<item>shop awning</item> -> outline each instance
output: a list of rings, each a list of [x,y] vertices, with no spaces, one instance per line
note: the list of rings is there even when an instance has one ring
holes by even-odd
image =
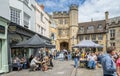
[[[15,48],[19,47],[30,48],[45,48],[43,47],[51,48],[55,48],[55,45],[53,45],[49,43],[45,42],[47,41],[41,38],[40,38],[36,33],[33,37],[25,41],[18,43],[14,46],[11,47]]]

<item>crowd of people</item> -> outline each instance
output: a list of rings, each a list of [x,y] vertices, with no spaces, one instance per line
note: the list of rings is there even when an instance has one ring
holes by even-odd
[[[120,76],[120,51],[115,51],[115,47],[108,47],[106,51],[106,53],[101,52],[103,51],[93,52],[88,51],[90,52],[83,52],[85,51],[80,52],[79,50],[76,50],[74,54],[74,67],[77,68],[78,68],[79,64],[80,61],[80,65],[83,61],[85,63],[84,67],[85,66],[90,69],[95,69],[99,67],[102,67],[103,69],[103,76]]]
[[[20,70],[24,68],[25,69],[30,68],[30,71],[34,71],[39,70],[45,71],[49,69],[47,68],[52,68],[53,66],[53,62],[52,61],[53,57],[53,53],[52,55],[49,50],[46,48],[46,49],[44,52],[43,49],[39,51],[39,53],[38,54],[33,56],[32,54],[29,59],[24,58],[26,57],[20,58],[16,56],[13,60],[13,66],[12,64],[14,70],[15,67],[16,68],[18,69],[16,70]]]
[[[32,54],[28,60],[24,57],[21,58],[15,57],[13,61],[13,67],[17,67],[18,70],[20,70],[20,69],[29,67],[30,69],[30,71],[40,70],[44,71],[48,70],[49,67],[53,68],[52,67],[54,66],[52,60],[53,59],[59,59],[59,56],[61,56],[62,61],[65,60],[72,60],[73,58],[74,62],[74,67],[77,68],[79,67],[77,66],[83,67],[83,66],[90,69],[95,69],[99,67],[102,67],[103,69],[103,73],[104,75],[102,76],[120,76],[120,52],[118,51],[116,52],[114,47],[108,47],[106,51],[106,53],[104,53],[101,51],[93,52],[95,51],[87,51],[87,52],[83,50],[82,51],[78,50],[71,52],[64,49],[61,51],[56,51],[50,52],[47,48],[46,51],[44,51],[40,50],[38,55],[33,56]]]

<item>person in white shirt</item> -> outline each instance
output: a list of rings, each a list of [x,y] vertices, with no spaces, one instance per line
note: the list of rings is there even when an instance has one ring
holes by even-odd
[[[38,67],[37,63],[41,63],[37,60],[38,58],[36,55],[32,60],[30,64],[30,66],[32,69],[31,70],[35,71],[39,66]]]
[[[96,67],[96,60],[97,58],[95,54],[93,53],[92,52],[90,56],[88,56],[88,67],[91,69],[95,69]]]

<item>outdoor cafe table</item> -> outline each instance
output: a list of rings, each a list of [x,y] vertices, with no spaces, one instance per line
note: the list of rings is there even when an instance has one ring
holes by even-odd
[[[87,66],[87,59],[83,59],[81,58],[79,62],[79,66],[83,68],[86,68]]]

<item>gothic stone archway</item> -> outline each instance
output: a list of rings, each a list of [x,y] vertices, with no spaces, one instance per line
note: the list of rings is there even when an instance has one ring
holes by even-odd
[[[65,50],[69,50],[69,48],[68,44],[69,46],[68,42],[61,42],[60,45],[60,50],[67,49]]]

